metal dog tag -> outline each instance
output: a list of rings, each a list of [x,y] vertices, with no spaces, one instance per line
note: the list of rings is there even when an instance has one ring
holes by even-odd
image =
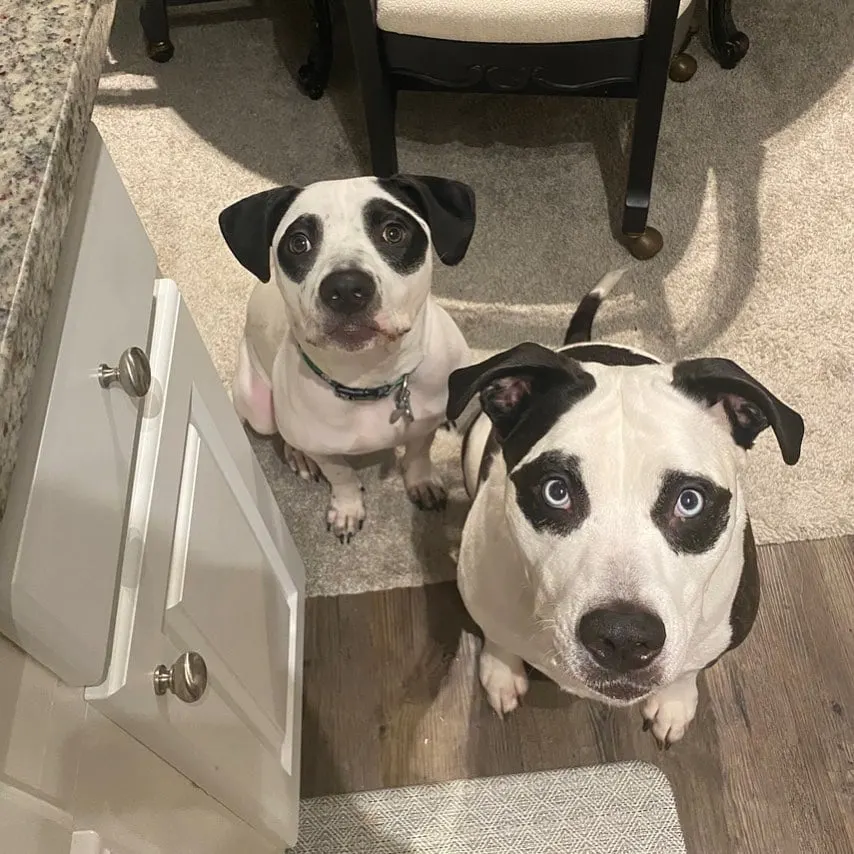
[[[407,374],[403,379],[400,386],[395,395],[395,403],[396,407],[392,412],[390,416],[390,423],[395,424],[402,416],[408,423],[414,422],[414,417],[411,406],[411,393],[409,389],[409,378]]]

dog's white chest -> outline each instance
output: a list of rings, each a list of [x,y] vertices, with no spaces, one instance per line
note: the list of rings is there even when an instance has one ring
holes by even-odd
[[[408,378],[409,405],[413,418],[395,417],[400,396],[394,392],[378,400],[349,400],[338,397],[330,386],[310,369],[296,348],[287,344],[281,348],[274,363],[272,381],[275,416],[279,432],[288,443],[308,454],[322,456],[367,454],[399,446],[435,431],[444,421],[447,402],[447,378],[451,371],[470,362],[470,352],[458,328],[442,310],[435,306],[425,338],[424,358]]]
[[[287,377],[283,383],[276,383],[274,388],[288,388],[292,393],[273,396],[277,425],[284,439],[307,454],[320,456],[365,454],[398,446],[436,429],[444,419],[446,393],[428,383],[421,384],[413,376],[410,386],[410,403],[414,420],[399,418],[392,422],[393,414],[397,408],[394,395],[375,401],[352,401],[338,398],[329,386],[296,365],[282,365]],[[323,418],[316,420],[304,418],[304,413],[323,411]]]

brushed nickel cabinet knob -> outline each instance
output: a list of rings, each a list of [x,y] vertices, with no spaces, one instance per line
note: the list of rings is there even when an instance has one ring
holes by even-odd
[[[98,371],[98,382],[104,388],[108,388],[117,382],[127,395],[133,398],[143,397],[148,392],[151,382],[151,371],[148,357],[140,347],[130,347],[122,353],[117,366],[112,368],[105,364],[101,364]]]
[[[182,701],[186,703],[196,703],[203,695],[207,686],[207,669],[206,664],[202,656],[195,652],[188,652],[183,654],[175,661],[171,667],[161,664],[155,669],[153,677],[155,694],[161,696],[171,692]]]

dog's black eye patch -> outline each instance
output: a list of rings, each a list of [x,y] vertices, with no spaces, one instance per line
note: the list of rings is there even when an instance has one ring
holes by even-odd
[[[278,244],[277,251],[278,262],[286,276],[295,283],[301,283],[312,268],[317,258],[323,237],[323,226],[319,217],[312,214],[303,214],[289,225]]]
[[[515,487],[517,504],[535,530],[565,536],[578,529],[590,513],[590,500],[582,478],[578,457],[557,451],[548,451],[521,466],[509,475]]]
[[[726,529],[729,519],[731,491],[702,476],[668,469],[663,475],[657,499],[651,511],[651,518],[664,537],[673,552],[680,554],[702,554],[712,549]]]
[[[363,213],[364,227],[369,238],[389,267],[401,275],[409,275],[417,271],[424,263],[429,246],[429,239],[425,230],[411,214],[388,200],[376,198],[371,200],[365,205]]]

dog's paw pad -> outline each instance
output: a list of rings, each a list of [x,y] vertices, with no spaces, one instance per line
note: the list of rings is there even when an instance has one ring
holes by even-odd
[[[643,729],[651,732],[659,747],[666,750],[683,738],[688,726],[695,716],[697,703],[696,698],[696,690],[683,696],[654,695],[645,702],[641,710],[644,721]]]
[[[301,451],[292,447],[288,443],[284,443],[283,450],[284,459],[291,470],[306,482],[312,481],[319,482],[322,476],[319,468],[316,462]]]
[[[407,486],[407,494],[409,498],[419,509],[430,511],[441,510],[446,507],[448,495],[445,486],[439,478],[435,476],[429,479],[411,484]]]
[[[349,544],[358,531],[362,530],[366,514],[360,492],[357,496],[343,498],[333,495],[327,512],[327,530],[333,533],[342,544]]]
[[[482,653],[480,661],[480,681],[487,694],[490,705],[500,717],[515,710],[528,690],[528,680],[521,662],[518,669],[514,669],[500,659],[488,653]]]

